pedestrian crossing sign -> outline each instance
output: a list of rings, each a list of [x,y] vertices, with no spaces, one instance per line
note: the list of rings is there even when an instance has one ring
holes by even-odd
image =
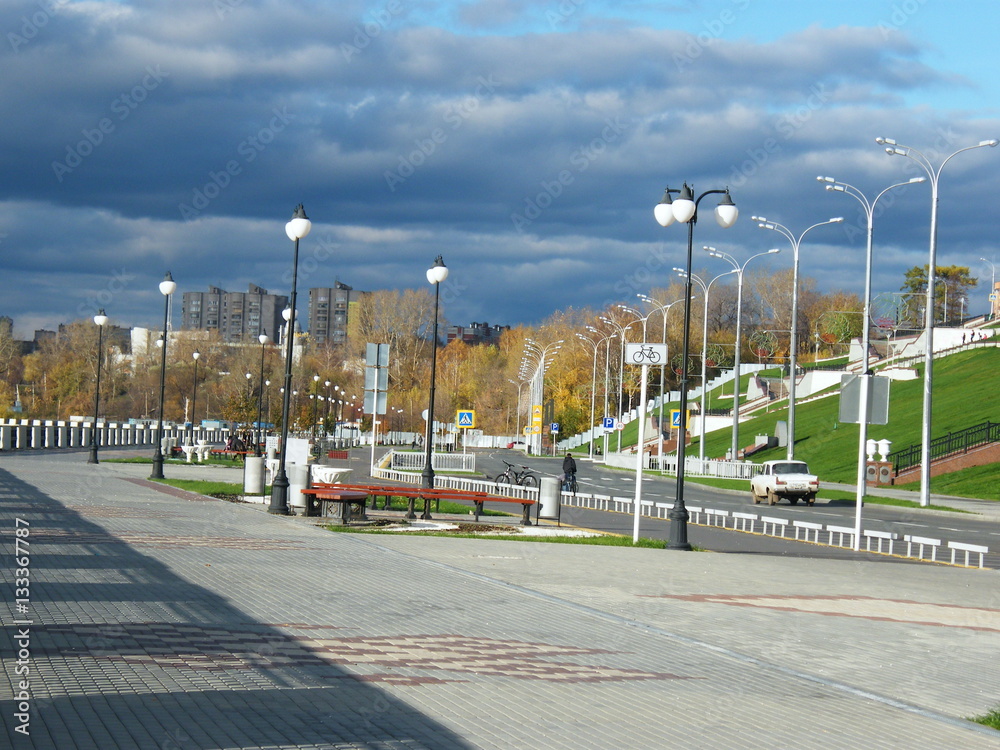
[[[456,421],[459,428],[475,428],[475,410],[459,410],[457,413],[457,417]]]

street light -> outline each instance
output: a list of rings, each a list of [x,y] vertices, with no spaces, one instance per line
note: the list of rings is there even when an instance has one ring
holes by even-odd
[[[99,330],[97,353],[97,368],[94,407],[94,422],[90,437],[90,451],[88,463],[98,464],[99,434],[98,424],[101,368],[103,356],[103,326],[107,323],[108,319],[103,308],[98,311],[93,319]]]
[[[192,400],[191,421],[192,425],[191,436],[191,440],[190,444],[194,443],[196,416],[197,379],[198,361],[200,357],[200,353],[196,350],[191,354],[194,361],[194,373],[192,389]]]
[[[889,191],[895,188],[926,181],[925,176],[914,177],[907,181],[893,184],[880,191],[873,200],[869,200],[859,189],[852,185],[827,176],[818,176],[817,180],[824,184],[827,191],[846,193],[858,201],[864,210],[867,224],[862,343],[862,384],[859,411],[859,426],[858,471],[856,502],[857,519],[855,541],[855,549],[859,549],[860,523],[860,510],[865,496],[867,480],[866,473],[866,449],[868,429],[868,415],[871,384],[869,366],[870,355],[871,297],[873,248],[874,211],[879,199]]]
[[[739,401],[741,385],[741,350],[742,344],[741,329],[742,298],[744,274],[747,265],[755,258],[780,252],[780,249],[775,248],[752,256],[745,261],[741,266],[732,255],[707,246],[703,248],[713,257],[725,260],[733,265],[738,278],[736,320],[736,330],[734,364],[734,396],[733,419],[731,450],[731,458],[734,462],[738,460],[739,432]]]
[[[443,258],[440,254],[435,260],[433,266],[427,270],[426,275],[428,282],[434,286],[435,292],[433,322],[431,370],[430,377],[429,400],[427,415],[425,450],[425,465],[422,473],[423,487],[427,489],[434,489],[434,472],[432,464],[433,455],[434,419],[434,410],[436,367],[436,358],[438,343],[438,326],[440,286],[448,277],[448,269],[443,262]],[[426,501],[423,517],[429,517],[429,501]]]
[[[551,352],[553,358],[561,348],[563,340],[551,342],[543,347],[540,343],[530,338],[526,338],[524,342],[525,350],[523,364],[527,363],[529,357],[533,359],[535,368],[529,379],[531,381],[530,396],[534,405],[544,405],[544,375],[552,361],[546,359]],[[542,433],[540,429],[537,435],[537,454],[542,455]],[[553,440],[553,451],[556,442]]]
[[[324,442],[329,434],[328,422],[329,418],[330,400],[330,390],[331,380],[324,380],[325,390],[325,404],[323,422],[324,427],[323,432]]]
[[[713,189],[704,192],[695,200],[692,189],[685,182],[680,190],[666,188],[662,201],[654,207],[654,215],[660,226],[667,227],[676,221],[688,224],[685,272],[688,274],[685,287],[682,356],[682,370],[680,378],[680,405],[681,427],[679,431],[675,503],[667,515],[671,522],[667,549],[691,550],[687,537],[687,523],[689,516],[684,503],[684,483],[686,448],[687,389],[690,329],[690,310],[692,294],[691,270],[693,243],[693,229],[697,219],[698,204],[709,194],[719,194],[723,196],[715,210],[715,217],[721,228],[730,228],[738,219],[738,210],[732,200],[728,190]],[[678,201],[672,201],[671,193],[678,193]]]
[[[699,454],[699,459],[702,464],[702,471],[704,471],[706,427],[707,407],[707,341],[708,329],[709,295],[711,287],[716,281],[725,276],[737,272],[732,270],[718,275],[707,283],[696,274],[691,274],[691,280],[697,283],[704,293],[702,364],[701,362],[701,381],[702,385]],[[683,269],[675,268],[673,270],[683,277],[689,276]]]
[[[521,437],[520,426],[520,420],[521,388],[526,384],[527,380],[525,379],[520,379],[516,381],[508,378],[508,382],[517,387],[517,400],[515,410],[516,429],[515,434],[515,440],[517,440]]]
[[[660,435],[658,443],[658,454],[661,475],[664,471],[663,456],[663,410],[665,398],[665,367],[660,367],[659,398],[659,429]],[[662,343],[667,346],[667,315],[671,307],[679,302],[683,301],[683,298],[667,304],[663,305],[656,300],[640,292],[637,297],[646,303],[658,309],[662,316]]]
[[[163,464],[164,459],[162,451],[163,433],[163,417],[165,386],[165,375],[167,344],[167,336],[170,296],[175,290],[177,286],[168,270],[163,280],[159,284],[159,289],[165,300],[163,334],[163,342],[161,350],[161,363],[159,389],[159,410],[156,443],[153,458],[153,468],[150,479],[164,479]]]
[[[272,482],[272,494],[268,512],[273,514],[288,515],[289,511],[287,503],[289,483],[285,468],[287,452],[288,418],[291,390],[294,329],[299,241],[310,233],[312,223],[305,214],[303,205],[299,204],[294,211],[292,219],[285,225],[286,234],[294,243],[291,291],[285,335],[286,355],[285,360],[284,389],[282,405],[282,426],[278,469]]]
[[[946,164],[959,153],[982,147],[996,147],[1000,142],[996,139],[984,140],[975,145],[959,149],[947,156],[935,170],[928,157],[916,149],[897,143],[894,139],[878,137],[876,143],[886,146],[885,151],[890,155],[906,156],[918,164],[930,179],[931,187],[931,209],[929,255],[925,312],[925,357],[921,457],[921,487],[920,504],[925,507],[930,504],[930,454],[932,411],[933,329],[934,289],[935,285],[939,194],[938,190],[940,174]]]
[[[314,445],[316,441],[317,413],[317,395],[316,390],[320,377],[317,373],[313,377],[313,393],[310,394],[310,399],[312,402],[311,427],[311,438]]]
[[[264,369],[265,345],[270,341],[265,329],[257,336],[261,346],[260,370],[258,399],[257,428],[255,442],[254,456],[259,458],[262,454],[260,448],[262,433],[262,414],[264,391]]]
[[[623,414],[624,386],[624,368],[625,350],[627,342],[627,337],[626,333],[631,326],[638,321],[642,317],[635,311],[630,311],[639,318],[626,325],[624,325],[606,316],[599,316],[600,321],[617,329],[617,333],[620,338],[621,349],[619,379],[619,388],[617,410],[617,419],[621,420]],[[621,451],[622,430],[617,430],[617,452]]]
[[[843,217],[838,217],[814,224],[806,229],[797,237],[785,226],[777,222],[773,222],[759,216],[753,216],[752,219],[757,222],[759,227],[778,232],[787,238],[792,245],[793,257],[792,300],[790,335],[787,437],[786,458],[791,461],[794,457],[795,409],[797,338],[798,275],[799,269],[799,250],[802,239],[811,230],[824,225],[843,222]]]

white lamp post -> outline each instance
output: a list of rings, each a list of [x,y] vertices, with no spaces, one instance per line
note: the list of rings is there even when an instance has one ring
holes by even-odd
[[[741,384],[741,349],[742,345],[741,332],[741,321],[744,272],[748,264],[755,258],[780,252],[777,248],[753,255],[740,265],[732,255],[719,251],[712,247],[707,246],[703,248],[713,257],[720,258],[732,264],[738,278],[737,291],[736,329],[734,363],[734,397],[733,420],[731,448],[731,458],[734,462],[738,460],[739,430],[739,403]]]
[[[797,237],[785,226],[777,222],[770,221],[763,217],[753,216],[753,220],[758,222],[758,227],[778,232],[787,238],[792,245],[793,255],[792,303],[790,333],[788,403],[787,442],[786,458],[791,461],[794,457],[795,401],[797,356],[797,317],[798,293],[799,250],[802,239],[811,230],[824,225],[843,222],[843,217],[838,217],[814,224],[806,229]]]
[[[192,424],[191,439],[191,444],[194,443],[196,432],[196,402],[198,378],[197,380],[198,361],[200,357],[200,353],[196,349],[192,354],[192,358],[194,362],[194,367],[192,391],[192,403],[191,420]]]
[[[728,190],[713,189],[704,192],[695,199],[692,189],[685,182],[680,190],[666,188],[663,198],[654,208],[654,217],[661,226],[668,227],[675,221],[688,224],[685,272],[687,276],[684,301],[684,319],[682,351],[682,370],[680,378],[680,406],[681,426],[679,432],[677,477],[675,493],[675,502],[667,516],[671,520],[667,549],[690,551],[691,547],[687,538],[687,523],[689,516],[684,503],[684,479],[686,451],[686,433],[688,365],[690,337],[690,308],[692,296],[691,268],[693,244],[693,231],[697,218],[698,207],[702,199],[711,194],[719,194],[723,196],[715,210],[715,217],[721,228],[730,228],[738,219],[738,210],[732,200]],[[678,194],[678,201],[672,201],[670,194]]]
[[[658,452],[661,474],[664,474],[663,455],[663,431],[662,427],[663,423],[663,409],[666,397],[665,388],[665,367],[660,367],[659,399],[660,397],[659,420],[660,438],[658,444]],[[657,308],[662,313],[662,342],[666,347],[667,343],[667,315],[671,307],[679,302],[683,302],[683,298],[667,304],[662,305],[654,299],[641,293],[636,295],[643,301]],[[670,361],[668,356],[666,361]]]
[[[946,164],[959,153],[982,147],[996,147],[1000,141],[993,139],[981,141],[975,145],[959,149],[948,156],[935,169],[926,155],[916,149],[897,143],[894,139],[878,137],[876,143],[886,146],[885,151],[890,155],[898,155],[906,157],[918,164],[930,180],[931,188],[931,208],[930,235],[925,317],[925,355],[921,456],[921,485],[920,504],[925,507],[930,504],[930,443],[932,438],[933,328],[934,294],[936,267],[938,208],[939,200],[938,184],[941,172]]]
[[[732,270],[716,276],[707,283],[696,274],[691,274],[691,279],[702,289],[704,296],[703,323],[703,338],[701,372],[702,391],[701,396],[701,410],[699,448],[699,459],[702,466],[700,470],[704,471],[706,427],[707,407],[707,339],[708,329],[709,295],[711,287],[717,280],[725,276],[737,272]],[[683,269],[673,268],[682,278],[689,276]]]
[[[861,370],[862,384],[859,411],[859,440],[857,474],[855,538],[855,550],[859,550],[861,530],[861,509],[866,491],[868,415],[871,389],[871,375],[869,369],[870,351],[871,297],[873,249],[874,210],[880,198],[892,189],[906,185],[925,182],[926,178],[918,176],[904,182],[896,183],[885,188],[871,201],[856,187],[847,183],[838,181],[831,177],[818,176],[817,180],[824,184],[827,191],[840,192],[851,196],[861,204],[866,216],[866,245],[865,278],[863,304],[862,365]]]

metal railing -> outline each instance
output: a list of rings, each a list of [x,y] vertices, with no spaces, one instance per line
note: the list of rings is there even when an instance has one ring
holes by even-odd
[[[948,456],[965,452],[972,448],[995,442],[1000,442],[1000,423],[986,422],[956,432],[948,434],[930,441],[930,456],[932,461]],[[891,452],[887,458],[893,463],[894,471],[897,475],[901,471],[921,463],[921,444],[915,444],[907,448]]]
[[[460,471],[475,472],[475,454],[449,453],[442,453],[434,452],[432,456],[432,466],[435,471]],[[411,451],[392,451],[390,468],[399,471],[419,471],[423,469],[426,460],[425,454]]]

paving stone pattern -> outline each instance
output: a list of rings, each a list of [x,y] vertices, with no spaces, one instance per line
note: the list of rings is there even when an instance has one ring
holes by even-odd
[[[983,657],[1000,647],[997,572],[960,569],[533,543],[353,535],[326,531],[305,519],[270,516],[261,506],[239,505],[162,491],[107,464],[87,465],[83,454],[52,456],[0,456],[0,517],[5,572],[13,569],[15,517],[30,523],[30,608],[16,612],[12,587],[6,587],[0,722],[12,748],[746,748],[996,748],[1000,735],[960,719],[1000,704],[995,668]],[[16,733],[16,629],[10,622],[30,618],[30,736]]]

